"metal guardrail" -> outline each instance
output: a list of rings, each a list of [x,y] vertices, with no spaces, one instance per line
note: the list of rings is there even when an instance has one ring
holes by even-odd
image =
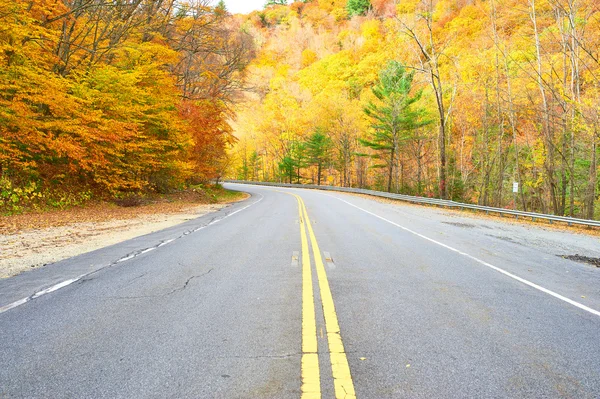
[[[224,182],[243,184],[280,187],[311,189],[330,191],[344,192],[368,195],[420,204],[439,206],[463,210],[468,209],[490,213],[514,216],[518,219],[519,217],[530,218],[534,221],[539,220],[545,220],[551,223],[556,222],[566,223],[569,225],[575,225],[593,227],[600,227],[600,221],[559,216],[499,208],[456,202],[455,201],[390,193],[370,190],[344,187],[281,183],[247,181],[235,180],[225,180]]]

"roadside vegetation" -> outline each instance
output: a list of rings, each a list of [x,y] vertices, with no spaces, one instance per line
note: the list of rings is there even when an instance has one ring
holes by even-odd
[[[242,25],[257,40],[257,55],[248,68],[249,86],[253,88],[238,112],[233,167],[228,175],[245,180],[284,181],[357,187],[457,200],[491,206],[600,219],[599,155],[600,131],[600,62],[596,51],[600,46],[600,9],[594,0],[474,0],[316,0],[291,2],[277,1],[264,10],[247,15]],[[318,162],[311,151],[316,131],[327,139],[321,139]]]
[[[26,212],[22,212],[18,214],[0,215],[0,235],[13,234],[23,231],[73,225],[80,223],[95,223],[113,220],[129,220],[145,215],[153,215],[160,214],[165,215],[189,212],[193,208],[209,205],[217,205],[235,202],[247,198],[247,194],[235,191],[227,190],[220,186],[209,185],[194,185],[188,189],[165,194],[148,193],[132,195],[128,197],[111,201],[90,200],[81,206],[70,206],[63,209],[53,207],[39,208],[28,208]]]
[[[176,193],[202,183],[227,177],[249,180],[282,181],[358,187],[576,217],[600,219],[600,57],[600,10],[595,0],[341,0],[267,1],[264,9],[247,15],[230,15],[223,1],[138,0],[120,3],[85,0],[50,1],[0,0],[0,212],[4,215],[80,206],[96,201],[134,202],[144,196]]]
[[[219,177],[227,164],[226,149],[236,141],[228,121],[233,115],[231,106],[244,81],[246,67],[254,53],[253,40],[227,12],[222,2],[215,5],[210,1],[139,0],[113,3],[94,0],[50,1],[0,0],[0,213],[7,214],[67,208],[101,200],[126,202],[132,198],[175,193]]]

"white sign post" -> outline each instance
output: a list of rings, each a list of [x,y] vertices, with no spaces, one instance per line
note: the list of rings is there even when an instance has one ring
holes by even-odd
[[[519,183],[517,182],[513,182],[513,193],[518,193],[519,191]]]

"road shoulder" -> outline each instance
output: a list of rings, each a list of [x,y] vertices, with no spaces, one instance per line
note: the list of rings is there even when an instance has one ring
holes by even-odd
[[[224,205],[221,209],[202,215],[167,228],[94,250],[38,268],[34,268],[27,272],[8,278],[0,279],[0,307],[22,299],[71,279],[78,279],[111,267],[117,267],[127,260],[147,253],[195,232],[250,206],[257,202],[254,196],[242,201]]]

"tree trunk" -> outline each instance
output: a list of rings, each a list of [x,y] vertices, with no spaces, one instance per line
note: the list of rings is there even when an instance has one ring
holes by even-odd
[[[428,12],[423,14],[428,28],[428,44],[418,36],[415,30],[404,24],[403,25],[409,36],[415,41],[422,56],[422,70],[427,73],[434,93],[436,98],[436,102],[439,119],[439,135],[438,139],[439,153],[439,196],[443,199],[447,199],[448,195],[447,183],[446,156],[446,109],[443,96],[444,94],[442,82],[440,77],[439,62],[439,58],[442,54],[437,54],[436,44],[434,40],[433,24],[434,2],[428,2]]]
[[[422,196],[422,168],[421,145],[421,141],[419,141],[418,145],[417,166],[417,194],[418,196]]]
[[[507,90],[509,113],[509,122],[511,127],[512,137],[515,154],[515,170],[512,177],[515,178],[519,184],[519,194],[522,204],[522,210],[527,212],[527,203],[525,199],[522,174],[520,166],[520,159],[519,161],[520,151],[518,141],[516,121],[517,118],[512,94],[512,83],[509,71],[508,61],[507,57],[504,57],[504,67],[507,83]],[[516,205],[514,206],[518,209]]]
[[[542,70],[541,49],[540,38],[538,30],[535,0],[530,0],[531,13],[530,16],[533,24],[537,66],[537,82],[542,101],[543,109],[542,123],[546,149],[547,153],[545,161],[545,166],[547,177],[547,186],[555,215],[559,213],[559,205],[557,195],[557,190],[555,176],[554,151],[555,153],[553,130],[550,125],[550,112],[548,102],[546,96],[546,91],[542,77]]]
[[[592,145],[591,161],[590,165],[588,182],[586,204],[586,217],[589,219],[594,219],[595,213],[595,202],[597,179],[597,133],[594,134]]]
[[[391,148],[389,167],[388,176],[388,180],[387,191],[391,193],[391,189],[393,177],[394,162],[395,152],[395,148]]]
[[[505,118],[503,109],[501,103],[501,79],[500,56],[499,52],[500,42],[498,35],[496,20],[497,20],[495,4],[494,0],[491,1],[492,11],[492,25],[494,41],[496,48],[495,56],[496,88],[496,108],[500,132],[498,139],[498,159],[497,204],[498,207],[502,207],[503,203],[504,167],[505,169],[503,142],[505,134]]]
[[[402,160],[400,160],[400,183],[398,192],[403,192],[405,183],[405,170],[404,161]]]
[[[318,164],[317,178],[318,186],[322,185],[321,184],[321,170],[322,166],[320,161]]]
[[[446,123],[443,116],[440,120],[440,138],[439,136],[440,144],[440,196],[444,199],[448,199],[448,188],[446,184]]]

